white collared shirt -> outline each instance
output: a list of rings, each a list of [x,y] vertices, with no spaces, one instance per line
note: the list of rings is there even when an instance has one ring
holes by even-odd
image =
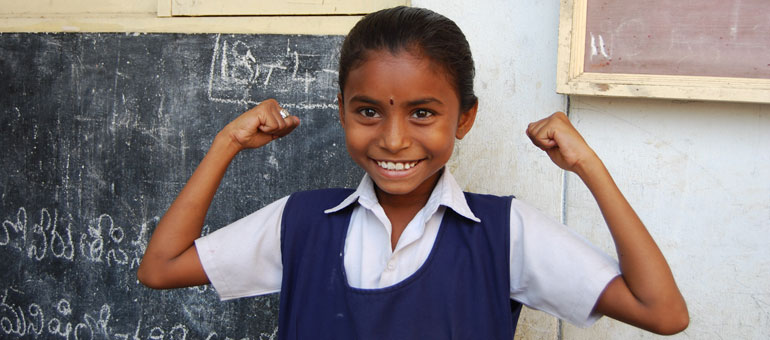
[[[513,199],[511,209],[510,291],[512,298],[532,308],[542,310],[579,326],[588,326],[601,316],[590,313],[599,296],[611,279],[620,274],[617,262],[562,225],[521,201]],[[480,221],[469,208],[462,191],[449,171],[445,170],[426,204],[407,225],[393,251],[390,242],[391,224],[378,202],[371,179],[366,174],[354,193],[337,206],[324,212],[331,213],[357,202],[353,210],[345,242],[344,263],[349,285],[353,287],[368,289],[383,288],[396,284],[417,271],[427,258],[433,246],[445,209],[449,208],[468,219]],[[208,277],[223,300],[278,292],[281,286],[282,269],[280,249],[281,216],[288,197],[284,197],[252,214],[197,240],[196,245],[201,262]]]

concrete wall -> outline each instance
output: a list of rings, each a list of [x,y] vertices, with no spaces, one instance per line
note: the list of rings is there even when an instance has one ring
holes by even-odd
[[[770,150],[770,105],[637,99],[614,99],[573,96],[570,100],[570,118],[604,161],[621,189],[646,224],[666,256],[689,306],[691,321],[689,328],[674,339],[770,339]],[[611,254],[615,254],[609,234],[591,195],[575,175],[564,175],[544,154],[531,145],[524,133],[527,124],[558,110],[567,110],[567,98],[555,93],[555,69],[559,3],[555,1],[491,1],[415,0],[411,4],[433,9],[455,20],[469,38],[477,65],[477,93],[481,99],[478,119],[470,135],[459,143],[450,166],[463,187],[472,191],[514,194],[569,225]],[[649,339],[659,337],[605,317],[589,329],[578,329],[537,311],[526,311],[516,338],[523,339]]]

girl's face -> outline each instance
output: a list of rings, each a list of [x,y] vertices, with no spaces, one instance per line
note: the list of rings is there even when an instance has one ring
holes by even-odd
[[[350,71],[344,90],[344,99],[338,95],[340,119],[345,132],[347,149],[353,160],[367,172],[381,191],[393,195],[431,192],[438,178],[439,171],[451,157],[455,138],[462,139],[472,126],[476,111],[476,105],[467,112],[460,112],[459,97],[453,85],[440,67],[427,57],[416,56],[408,52],[400,52],[394,55],[386,51],[370,52],[366,61]]]

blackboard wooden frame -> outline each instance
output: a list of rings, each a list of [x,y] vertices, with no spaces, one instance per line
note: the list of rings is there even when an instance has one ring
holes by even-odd
[[[252,16],[257,15],[261,16],[270,15],[364,15],[382,9],[401,5],[410,6],[410,0],[371,0],[366,2],[351,0],[306,0],[302,1],[290,0],[256,1],[221,0],[213,1],[187,0],[158,0],[158,16]]]
[[[561,0],[558,48],[557,81],[557,92],[562,94],[619,97],[637,97],[740,102],[770,103],[770,79],[688,76],[679,76],[648,74],[594,73],[584,72],[587,0]]]

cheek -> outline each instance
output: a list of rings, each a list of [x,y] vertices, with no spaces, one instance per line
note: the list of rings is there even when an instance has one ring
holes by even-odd
[[[438,131],[433,131],[430,133],[426,133],[420,134],[421,144],[425,145],[427,148],[433,151],[435,157],[443,159],[447,159],[452,155],[455,139],[454,129],[450,128],[445,128]]]
[[[366,152],[366,148],[368,144],[367,137],[366,139],[367,134],[361,129],[351,129],[349,128],[345,130],[345,138],[346,146],[350,155],[354,158],[359,157]]]

